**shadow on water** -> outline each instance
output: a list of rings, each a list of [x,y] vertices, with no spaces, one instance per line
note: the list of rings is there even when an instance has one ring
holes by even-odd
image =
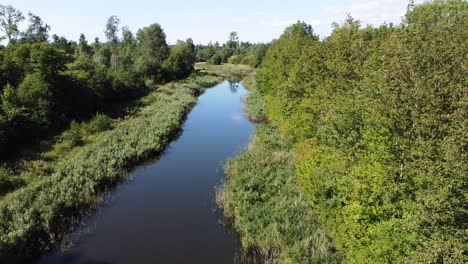
[[[87,219],[70,234],[63,241],[55,250],[35,263],[43,264],[72,263],[215,263],[260,263],[254,254],[244,254],[240,248],[239,238],[216,208],[215,201],[215,188],[224,178],[224,165],[227,160],[243,150],[249,142],[255,125],[245,118],[241,99],[247,92],[237,80],[229,80],[208,90],[199,97],[198,103],[188,116],[181,131],[176,135],[167,150],[133,170],[126,179],[110,188],[97,208],[91,211]]]

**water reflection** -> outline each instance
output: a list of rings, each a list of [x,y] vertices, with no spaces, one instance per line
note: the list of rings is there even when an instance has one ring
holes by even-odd
[[[238,80],[234,79],[228,79],[229,88],[232,94],[233,93],[237,93],[239,87],[239,83],[240,83]]]

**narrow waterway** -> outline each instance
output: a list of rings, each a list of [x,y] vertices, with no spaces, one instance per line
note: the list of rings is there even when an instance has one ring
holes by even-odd
[[[126,263],[189,263],[218,264],[239,263],[240,247],[236,234],[222,224],[222,216],[217,212],[214,199],[216,186],[221,182],[224,176],[223,170],[226,160],[240,152],[248,143],[253,131],[254,125],[245,118],[241,97],[248,93],[240,83],[226,81],[206,91],[199,99],[198,103],[190,113],[184,125],[182,134],[159,158],[136,169],[128,180],[118,186],[114,193],[110,195],[110,202],[86,221],[85,225],[75,233],[84,235],[78,236],[69,250],[64,253],[58,250],[44,257],[38,263],[74,263],[97,264]]]

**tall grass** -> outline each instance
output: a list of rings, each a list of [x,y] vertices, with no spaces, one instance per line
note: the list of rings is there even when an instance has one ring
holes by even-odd
[[[223,209],[226,216],[232,220],[234,228],[240,233],[242,246],[248,254],[253,252],[256,259],[261,258],[264,263],[341,263],[341,255],[335,251],[333,243],[320,223],[318,216],[313,213],[302,190],[297,183],[295,175],[295,156],[292,144],[290,139],[280,134],[276,128],[267,124],[257,126],[254,139],[248,151],[228,162],[226,169],[228,181],[217,193],[217,203]]]
[[[253,71],[243,79],[242,83],[244,87],[250,91],[244,98],[245,106],[244,110],[247,116],[251,121],[256,122],[262,122],[267,121],[268,117],[265,111],[265,101],[260,93],[257,88],[256,77],[256,73],[257,72]]]
[[[172,138],[177,134],[186,115],[196,102],[196,96],[203,92],[205,88],[220,82],[222,77],[206,76],[202,77],[193,77],[190,83],[181,83],[171,86],[172,93],[165,93],[164,97],[156,96],[133,117],[120,122],[111,130],[103,132],[90,144],[81,147],[66,159],[59,161],[52,174],[46,177],[12,193],[0,201],[0,261],[8,256],[36,256],[52,248],[74,225],[80,221],[90,206],[96,203],[102,193],[110,186],[125,176],[126,172],[141,161],[162,151]],[[102,119],[96,126],[107,125]]]
[[[254,69],[251,67],[247,65],[221,64],[223,65],[212,65],[202,62],[195,64],[195,68],[200,71],[212,74],[216,74],[224,76],[230,78],[234,78],[240,80],[241,80],[246,76],[250,74]]]

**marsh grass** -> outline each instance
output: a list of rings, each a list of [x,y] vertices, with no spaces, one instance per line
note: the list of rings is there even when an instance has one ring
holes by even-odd
[[[256,77],[256,71],[252,71],[250,74],[245,77],[242,81],[243,86],[250,92],[242,98],[245,104],[244,111],[248,119],[253,122],[258,123],[267,121],[268,119],[267,115],[265,111],[266,108],[264,99],[260,93],[257,88]]]
[[[198,71],[210,74],[216,74],[224,76],[228,78],[233,78],[238,80],[242,80],[243,79],[254,71],[255,70],[251,67],[247,65],[222,64],[220,65],[213,65],[203,62],[199,62],[201,63],[196,63],[195,67]]]
[[[242,246],[246,253],[246,258],[261,259],[263,263],[341,263],[341,255],[336,252],[334,245],[324,228],[308,203],[303,191],[296,180],[295,173],[295,155],[291,139],[279,133],[277,129],[267,124],[257,126],[252,145],[242,154],[230,161],[226,164],[227,183],[216,191],[217,204],[231,221],[233,226],[240,234]]]

